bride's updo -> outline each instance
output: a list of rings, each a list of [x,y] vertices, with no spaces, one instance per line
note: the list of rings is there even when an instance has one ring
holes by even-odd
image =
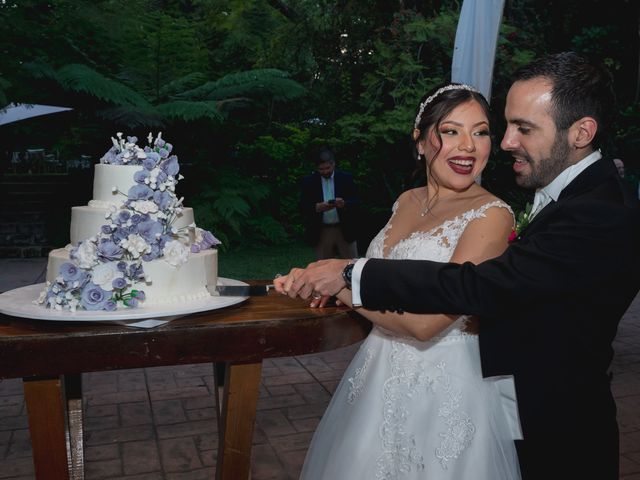
[[[418,171],[416,173],[421,176],[428,175],[430,165],[438,155],[442,146],[442,140],[439,127],[443,120],[458,106],[472,100],[478,102],[490,123],[490,108],[484,96],[472,86],[456,83],[447,83],[434,88],[423,96],[418,107],[415,119],[413,132],[414,146],[414,155],[416,159]],[[431,128],[433,128],[439,143],[437,150],[431,159],[427,159],[418,153],[418,143],[426,139]],[[439,179],[433,178],[437,185]]]

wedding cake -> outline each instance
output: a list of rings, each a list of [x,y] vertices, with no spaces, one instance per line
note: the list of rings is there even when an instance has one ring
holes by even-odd
[[[139,148],[136,137],[125,137],[120,133],[112,139],[113,145],[94,169],[93,197],[86,206],[71,207],[70,243],[67,247],[51,251],[48,259],[46,288],[37,301],[49,308],[74,310],[79,309],[108,311],[145,305],[173,304],[208,297],[214,290],[217,280],[217,246],[220,242],[208,231],[195,227],[193,209],[182,206],[183,199],[176,196],[175,188],[180,176],[177,156],[171,154],[173,146],[163,139],[160,132],[155,139],[149,134],[147,147]]]

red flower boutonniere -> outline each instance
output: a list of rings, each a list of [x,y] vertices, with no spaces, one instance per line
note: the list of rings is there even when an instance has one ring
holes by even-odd
[[[524,211],[519,212],[516,216],[515,228],[512,231],[508,239],[508,243],[514,243],[527,225],[530,223],[531,217],[532,204],[527,203]]]

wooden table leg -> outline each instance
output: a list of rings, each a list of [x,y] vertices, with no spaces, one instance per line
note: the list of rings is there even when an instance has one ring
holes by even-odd
[[[82,398],[82,379],[81,374],[64,375],[65,395],[67,402],[67,427],[68,439],[67,443],[70,460],[69,464],[71,480],[84,480],[83,435],[83,421]]]
[[[247,364],[227,364],[225,375],[225,380],[222,403],[222,412],[220,426],[220,440],[217,459],[216,480],[246,480],[250,479],[251,450],[260,383],[262,362]]]
[[[27,408],[36,478],[40,480],[69,480],[69,461],[66,443],[66,429],[65,425],[66,409],[62,379],[58,377],[29,377],[23,379],[24,395]]]

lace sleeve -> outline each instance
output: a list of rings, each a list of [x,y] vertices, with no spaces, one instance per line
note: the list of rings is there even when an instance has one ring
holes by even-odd
[[[491,208],[503,208],[508,210],[511,215],[514,224],[515,226],[515,215],[513,211],[509,205],[505,202],[499,199],[494,201],[487,203],[476,209],[470,211],[471,215],[470,220],[477,218],[486,217],[486,211]]]

